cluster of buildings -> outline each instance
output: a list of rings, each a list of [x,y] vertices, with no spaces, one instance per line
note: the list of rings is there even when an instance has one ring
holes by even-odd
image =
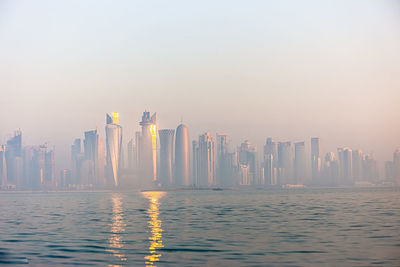
[[[46,144],[35,146],[22,146],[22,135],[21,131],[16,131],[13,136],[13,137],[6,141],[6,144],[0,146],[0,185],[2,190],[27,190],[50,189],[54,188],[58,186],[56,179],[55,171],[54,150],[48,148]]]
[[[400,185],[400,148],[394,152],[393,161],[385,162],[385,179],[380,179],[376,160],[369,154],[346,147],[337,149],[337,153],[331,152],[321,155],[319,138],[311,138],[311,145],[308,149],[305,142],[278,142],[268,137],[261,152],[247,140],[236,147],[231,147],[227,133],[217,133],[215,137],[207,132],[190,142],[188,127],[183,124],[178,125],[176,129],[158,129],[155,114],[145,111],[139,123],[141,129],[128,141],[124,152],[122,127],[119,122],[119,113],[106,114],[105,139],[101,138],[97,129],[84,132],[84,138],[75,139],[71,147],[71,168],[62,170],[56,180],[54,162],[54,150],[49,150],[46,145],[22,147],[20,130],[0,148],[0,180],[2,189],[57,189],[78,190],[82,189],[123,188],[207,188],[253,186],[259,187],[274,186],[300,187],[305,186],[348,186],[360,184],[381,184],[385,182]],[[311,157],[307,156],[309,149]]]
[[[96,131],[85,132],[84,147],[81,151],[81,140],[77,139],[72,147],[72,154],[73,167],[69,177],[70,185],[81,187],[107,187],[124,186],[128,183],[135,181],[134,185],[141,188],[164,187],[192,187],[199,188],[249,186],[301,186],[305,185],[320,186],[345,186],[369,183],[374,184],[381,183],[377,163],[371,154],[364,153],[360,150],[353,150],[347,147],[337,149],[337,154],[330,152],[323,157],[320,151],[320,138],[311,138],[311,158],[307,157],[305,142],[277,142],[268,137],[261,153],[247,140],[233,150],[229,143],[227,134],[217,133],[215,137],[206,132],[190,143],[188,126],[181,124],[175,129],[157,129],[156,115],[144,112],[140,121],[141,131],[135,133],[134,137],[128,141],[126,154],[122,149],[122,129],[119,124],[118,113],[107,115],[105,144],[100,140]],[[392,165],[387,164],[392,174],[386,181],[400,184],[400,164],[395,151],[395,158]]]

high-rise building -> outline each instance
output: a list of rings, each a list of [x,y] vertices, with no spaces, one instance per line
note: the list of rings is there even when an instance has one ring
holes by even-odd
[[[386,161],[385,164],[385,177],[386,181],[393,181],[394,175],[394,170],[393,161]]]
[[[291,143],[292,142],[279,142],[278,145],[278,169],[279,167],[278,174],[278,184],[282,185],[287,184],[293,184],[292,158]]]
[[[360,181],[364,179],[363,166],[363,162],[365,157],[361,150],[353,150],[352,153],[353,176],[355,181]]]
[[[35,148],[36,147],[30,146],[25,146],[23,150],[23,183],[25,188],[33,189],[32,188],[32,176],[33,170],[32,172],[33,166],[33,159]]]
[[[340,182],[338,183],[345,185],[349,185],[354,183],[353,176],[352,152],[352,151],[353,150],[347,147],[343,147],[345,148],[338,148],[339,161],[340,177]]]
[[[7,176],[7,172],[6,155],[5,157],[6,151],[6,146],[4,145],[0,145],[0,176],[1,188],[3,188],[7,187],[8,181]]]
[[[250,168],[248,164],[239,164],[239,185],[247,185],[247,186],[252,184],[251,180],[250,169]]]
[[[320,182],[324,185],[334,186],[338,185],[339,181],[339,165],[334,153],[332,152],[328,152],[325,157],[323,172],[323,180]]]
[[[195,140],[193,140],[192,143],[192,156],[193,154],[192,163],[192,182],[195,187],[199,187],[198,174],[198,166],[197,168],[198,162],[198,148],[199,150],[198,142]]]
[[[362,155],[361,168],[361,174],[362,172],[361,180],[373,183],[378,182],[379,176],[377,161],[374,158],[372,153],[368,154],[364,154]],[[353,174],[354,172],[354,161],[353,163]]]
[[[159,178],[159,182],[164,186],[166,186],[174,184],[173,177],[173,155],[174,139],[175,129],[163,129],[158,131],[159,135],[160,143],[160,161]]]
[[[127,144],[127,169],[132,170],[134,165],[134,158],[135,148],[135,144],[133,140],[134,139],[130,139],[128,143]]]
[[[271,138],[267,138],[266,143],[264,147],[264,178],[265,184],[274,185],[278,184],[277,183],[276,171],[278,166],[277,146],[273,139]]]
[[[217,184],[222,186],[226,186],[231,184],[230,179],[233,178],[228,176],[229,169],[228,171],[227,160],[228,150],[227,135],[224,133],[217,133],[216,136],[217,141],[216,158],[216,182]]]
[[[320,150],[320,140],[318,137],[314,137],[312,138],[311,139],[311,167],[312,179],[314,183],[320,176],[321,165]]]
[[[98,138],[98,142],[97,161],[96,181],[95,185],[99,187],[102,187],[106,185],[105,169],[106,163],[106,156],[104,142],[102,138]]]
[[[108,113],[106,116],[106,124],[105,129],[106,133],[107,163],[107,173],[109,178],[112,182],[111,183],[115,186],[119,186],[119,176],[122,153],[122,128],[119,124],[119,113],[113,112],[111,117]]]
[[[175,150],[175,162],[174,179],[176,184],[182,186],[190,186],[190,166],[189,159],[189,135],[188,128],[184,124],[180,124],[176,129]]]
[[[34,189],[39,189],[43,187],[43,186],[47,187],[48,186],[47,181],[48,181],[47,176],[45,180],[46,166],[46,158],[47,146],[45,145],[40,145],[34,149],[32,161],[32,171],[31,175],[32,187]]]
[[[8,184],[16,185],[21,186],[23,169],[22,171],[22,135],[21,131],[15,131],[14,136],[7,141],[6,148],[7,146],[6,152],[7,174],[8,180]]]
[[[248,182],[252,185],[256,185],[261,183],[258,179],[258,168],[257,153],[257,149],[256,147],[251,145],[251,143],[247,140],[245,140],[238,149],[239,160],[239,164],[242,165],[246,165],[249,167],[248,170],[248,179],[251,182]]]
[[[295,146],[294,170],[294,180],[295,184],[302,184],[307,181],[306,176],[307,171],[306,170],[306,160],[305,143],[303,142],[298,142],[294,144]]]
[[[42,184],[49,188],[55,188],[57,184],[55,178],[55,165],[54,150],[48,151],[46,147],[45,149],[44,156],[44,167],[43,182]]]
[[[199,139],[196,151],[196,158],[197,160],[196,165],[197,175],[196,173],[197,182],[197,186],[202,187],[211,187],[216,185],[215,176],[215,170],[214,151],[215,143],[213,138],[210,133],[206,132],[205,134],[199,136]]]
[[[139,164],[141,168],[140,173],[142,178],[145,179],[142,184],[146,186],[150,186],[155,184],[157,180],[157,135],[156,116],[155,112],[150,118],[150,112],[144,111],[140,124],[142,127],[142,131],[140,139],[140,153]]]
[[[394,182],[398,185],[400,185],[400,148],[397,148],[394,153],[393,156],[393,170]]]
[[[83,144],[84,142],[84,160],[83,164],[84,168],[82,169],[81,178],[86,182],[82,184],[91,185],[98,185],[98,158],[99,136],[96,129],[91,131],[86,131],[84,134],[85,138]]]
[[[73,144],[71,147],[71,153],[72,173],[72,184],[81,184],[81,178],[80,180],[81,174],[81,167],[83,159],[82,151],[81,146],[81,140],[82,139],[79,138],[75,139]]]
[[[67,188],[68,185],[72,184],[71,177],[71,171],[68,169],[64,169],[60,171],[60,176],[59,187],[62,188]]]

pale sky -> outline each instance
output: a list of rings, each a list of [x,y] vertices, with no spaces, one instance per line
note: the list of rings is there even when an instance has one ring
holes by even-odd
[[[247,138],[261,150],[266,137],[272,136],[278,141],[308,141],[313,136],[320,136],[323,153],[345,146],[374,153],[379,161],[391,159],[393,151],[400,145],[400,1],[234,1],[230,0],[222,1],[98,1],[12,1],[0,0],[0,143],[4,142],[15,130],[21,128],[25,145],[47,142],[55,146],[58,168],[68,167],[69,151],[74,138],[82,137],[84,131],[97,128],[104,137],[105,112],[120,111],[120,122],[124,129],[124,141],[128,141],[138,129],[142,112],[146,109],[158,113],[158,128],[176,128],[181,119],[188,125],[191,139],[206,131],[228,133],[235,146]]]

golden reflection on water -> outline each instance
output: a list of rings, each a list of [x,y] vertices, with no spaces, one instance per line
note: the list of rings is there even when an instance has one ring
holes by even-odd
[[[151,232],[151,236],[149,237],[150,243],[149,251],[149,255],[145,256],[145,262],[146,266],[156,266],[155,263],[158,262],[162,254],[157,252],[157,249],[164,247],[162,241],[162,222],[159,218],[159,205],[160,205],[159,201],[167,192],[142,192],[143,196],[147,198],[151,202],[148,211],[147,211],[151,221],[148,222],[149,228]]]
[[[124,245],[123,240],[121,235],[125,230],[126,225],[123,219],[123,209],[122,204],[123,206],[122,198],[120,194],[112,194],[112,201],[113,207],[112,209],[113,215],[111,227],[111,234],[109,238],[109,252],[110,252],[121,261],[127,261],[126,257],[121,251]],[[118,266],[117,264],[112,266]]]

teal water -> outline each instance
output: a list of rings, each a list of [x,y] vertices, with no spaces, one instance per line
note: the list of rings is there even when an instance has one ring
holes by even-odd
[[[24,193],[0,193],[0,264],[29,264],[34,266],[51,265],[82,265],[177,266],[366,266],[377,264],[388,266],[400,266],[400,189],[375,188],[355,189],[311,189],[232,191],[185,191],[161,193],[117,192]]]

